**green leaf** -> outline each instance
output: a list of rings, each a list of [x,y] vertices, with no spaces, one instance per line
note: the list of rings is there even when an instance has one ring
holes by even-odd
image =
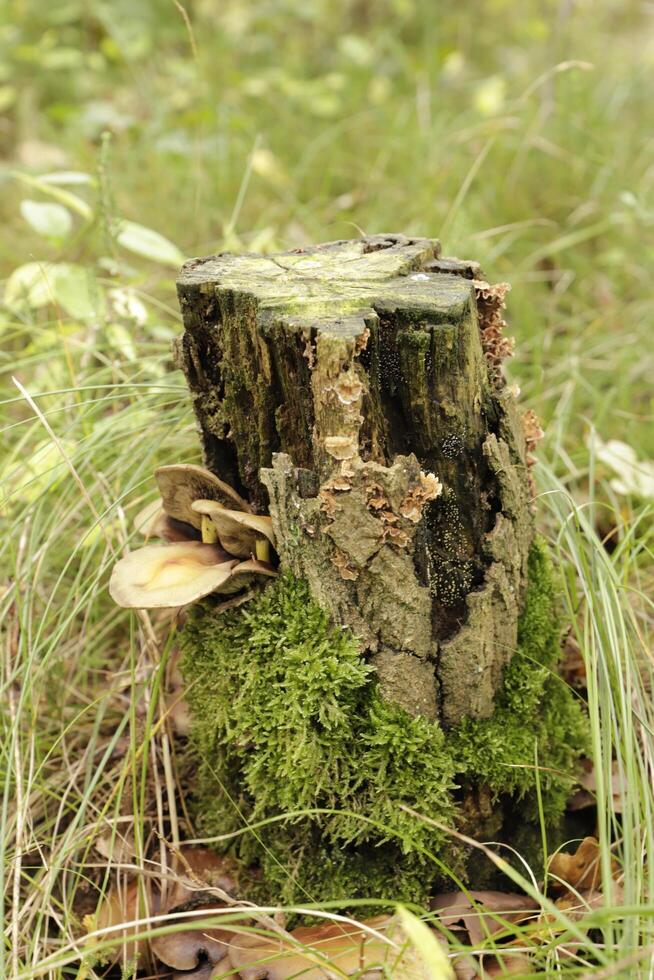
[[[6,282],[4,294],[4,304],[15,313],[25,308],[37,309],[47,304],[49,299],[48,284],[51,280],[51,271],[53,267],[51,263],[30,262],[20,266],[13,271]]]
[[[137,360],[138,355],[135,343],[131,333],[127,330],[125,326],[119,323],[109,323],[106,328],[105,334],[111,349],[117,351],[125,360],[133,362]]]
[[[101,314],[104,308],[104,296],[94,276],[80,265],[68,263],[60,263],[54,267],[54,297],[56,301],[68,314],[76,319],[83,320],[92,319]]]
[[[96,182],[94,177],[86,172],[76,171],[57,171],[51,173],[40,175],[39,180],[49,185],[95,185]]]
[[[119,224],[116,239],[118,244],[129,251],[158,263],[171,266],[177,269],[184,263],[185,257],[177,247],[162,235],[154,230],[128,220],[121,220]]]
[[[94,276],[81,266],[71,263],[48,263],[32,262],[19,267],[10,276],[5,287],[4,304],[14,312],[20,312],[26,308],[36,310],[51,304],[60,306],[68,315],[76,319],[84,320],[96,317],[104,312],[104,295]]]
[[[51,182],[16,171],[11,171],[10,176],[29,187],[38,190],[71,210],[87,221],[91,221],[93,217],[93,210],[82,198],[58,186],[54,186]]]
[[[34,231],[45,238],[59,240],[65,238],[72,228],[72,217],[69,210],[61,204],[39,202],[27,199],[21,202],[20,209],[22,216]]]

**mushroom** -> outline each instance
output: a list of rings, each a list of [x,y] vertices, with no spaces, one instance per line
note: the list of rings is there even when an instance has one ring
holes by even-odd
[[[110,594],[117,604],[129,608],[157,608],[183,606],[217,590],[229,580],[233,568],[238,562],[217,546],[192,541],[165,545],[148,545],[131,553],[119,561],[113,569],[109,587]]]
[[[231,892],[236,886],[232,873],[236,864],[229,858],[218,855],[204,847],[182,847],[172,858],[169,878],[164,882],[149,876],[116,882],[102,901],[93,921],[86,924],[98,930],[125,925],[122,929],[114,928],[107,937],[115,941],[115,950],[109,954],[111,963],[135,961],[139,967],[145,965],[148,941],[140,936],[146,929],[145,924],[133,925],[147,913],[152,916],[174,913],[168,924],[175,922],[174,914],[188,909],[201,908],[208,918],[213,910],[225,908]],[[150,944],[153,952],[162,962],[176,970],[199,970],[207,965],[206,977],[227,954],[228,943],[233,933],[233,928],[229,931],[216,928],[205,929],[191,928],[155,937]]]
[[[208,919],[215,910],[226,908],[226,903],[215,897],[216,890],[231,892],[237,887],[232,874],[235,864],[230,858],[218,855],[205,847],[183,847],[173,860],[172,871],[174,878],[165,895],[166,913],[176,913],[193,909],[201,910]],[[184,972],[185,977],[209,977],[214,967],[226,957],[232,932],[220,927],[196,928],[193,921],[186,918],[178,920],[183,926],[180,930],[159,936],[152,940],[152,951],[162,963],[177,971],[193,971],[193,973]]]
[[[199,499],[194,501],[191,506],[195,513],[208,516],[216,529],[217,537],[223,547],[233,555],[246,558],[255,555],[259,560],[268,561],[270,557],[270,545],[274,546],[275,541],[271,518],[227,509],[215,501]]]
[[[192,464],[175,464],[160,467],[154,472],[161,495],[164,511],[171,517],[200,528],[200,520],[197,514],[192,508],[193,501],[200,499],[207,499],[216,501],[225,507],[250,514],[251,508],[238,493],[204,467]]]
[[[135,520],[135,528],[148,538],[154,535],[162,537],[169,543],[159,546],[147,545],[122,558],[113,569],[108,590],[116,603],[127,608],[174,608],[186,605],[214,592],[229,594],[242,591],[255,579],[274,577],[277,573],[271,562],[274,536],[270,517],[253,514],[249,506],[234,490],[203,467],[186,464],[160,467],[155,474],[162,496],[161,501],[153,501],[140,511]]]
[[[133,525],[136,531],[140,533],[147,539],[151,537],[159,537],[169,542],[177,542],[200,539],[200,533],[190,524],[176,520],[167,514],[160,499],[156,499],[142,509],[134,519]]]
[[[171,980],[212,980],[215,965],[209,959],[197,966],[197,969],[190,971],[176,971],[171,974]],[[232,973],[226,974],[222,968],[216,968],[216,977],[220,977],[220,980],[227,980],[227,978],[235,978],[238,976]]]
[[[168,967],[180,971],[195,971],[204,969],[208,963],[209,971],[226,958],[233,931],[219,928],[188,929],[188,919],[180,919],[181,930],[158,936],[152,940],[152,949],[157,958]],[[205,909],[208,919],[214,909],[225,907],[215,903]]]

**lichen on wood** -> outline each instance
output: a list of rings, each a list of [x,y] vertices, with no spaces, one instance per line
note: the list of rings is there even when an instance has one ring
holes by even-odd
[[[450,727],[465,717],[488,718],[507,663],[516,649],[518,622],[526,587],[526,562],[533,533],[524,435],[514,398],[502,379],[499,363],[508,346],[501,335],[504,288],[487,287],[476,264],[442,257],[437,241],[389,234],[266,256],[218,256],[186,263],[178,287],[186,332],[177,345],[177,358],[189,381],[208,466],[247,496],[254,509],[271,509],[282,565],[304,579],[335,625],[350,627],[376,672],[384,698]]]

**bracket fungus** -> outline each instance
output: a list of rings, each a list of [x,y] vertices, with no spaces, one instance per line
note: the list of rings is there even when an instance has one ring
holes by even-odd
[[[277,573],[273,563],[274,535],[270,517],[253,514],[250,505],[234,490],[204,467],[188,464],[162,466],[154,472],[162,498],[150,504],[137,515],[134,527],[148,539],[156,535],[167,542],[162,545],[146,545],[119,560],[112,572],[109,588],[112,597],[118,605],[130,608],[173,608],[187,605],[212,593],[234,594],[249,586],[253,580],[274,577]]]

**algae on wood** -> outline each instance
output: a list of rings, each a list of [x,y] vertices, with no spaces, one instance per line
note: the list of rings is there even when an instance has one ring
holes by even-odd
[[[336,625],[350,626],[377,673],[382,696],[411,712],[451,726],[465,718],[488,718],[506,666],[517,647],[518,621],[527,585],[527,560],[533,535],[525,442],[513,397],[497,368],[500,296],[480,283],[477,265],[440,257],[437,241],[391,235],[340,242],[268,256],[218,256],[186,263],[177,286],[186,330],[176,349],[191,390],[208,466],[262,509],[269,507],[277,535],[282,566],[307,581],[313,595]]]

